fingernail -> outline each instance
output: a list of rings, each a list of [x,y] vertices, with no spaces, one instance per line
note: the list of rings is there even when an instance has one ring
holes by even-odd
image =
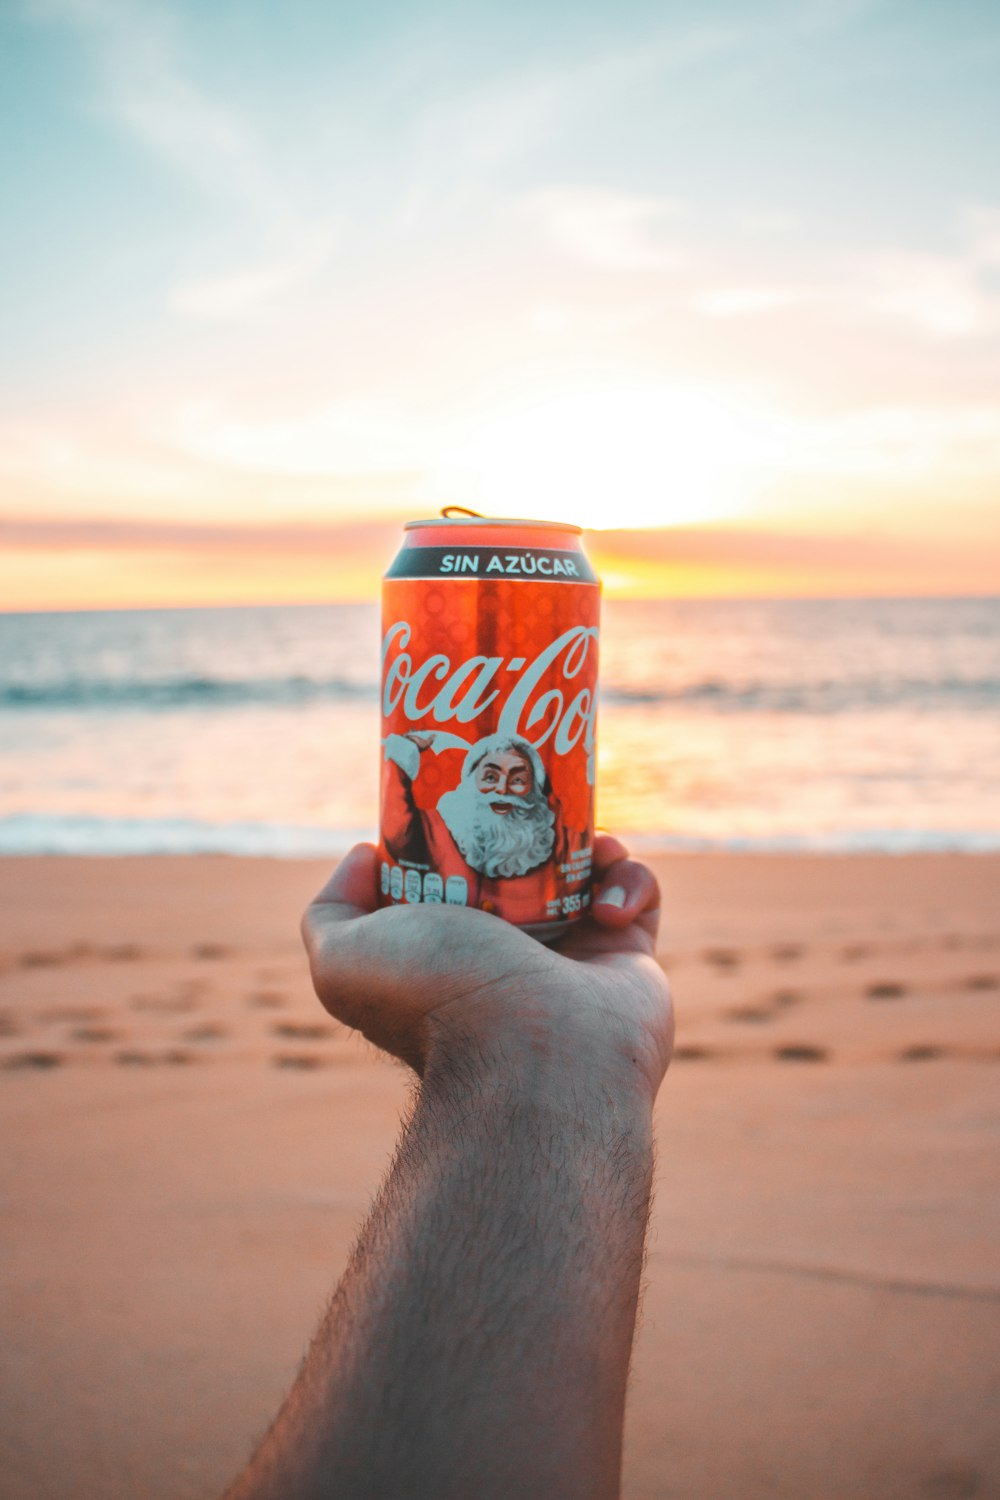
[[[625,889],[618,884],[604,889],[597,898],[598,903],[621,908],[626,904],[627,896]]]

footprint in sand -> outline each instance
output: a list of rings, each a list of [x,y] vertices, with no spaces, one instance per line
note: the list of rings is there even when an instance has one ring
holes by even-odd
[[[186,997],[191,997],[204,994],[212,989],[211,981],[203,975],[199,975],[182,979],[177,985],[177,993]]]
[[[927,1476],[924,1486],[924,1493],[928,1500],[975,1500],[975,1497],[986,1497],[986,1490],[982,1475],[975,1469],[968,1465],[960,1464],[953,1467],[939,1470]]]
[[[192,1054],[181,1049],[170,1049],[163,1053],[152,1053],[136,1050],[121,1051],[115,1055],[114,1061],[118,1066],[133,1067],[147,1067],[161,1065],[186,1065],[194,1062],[195,1058]]]
[[[779,962],[787,962],[796,960],[802,956],[803,950],[800,945],[792,944],[782,944],[771,948],[771,957]]]
[[[277,1036],[291,1039],[317,1041],[329,1038],[334,1032],[332,1027],[323,1023],[289,1022],[274,1023],[271,1028],[272,1033]]]
[[[287,977],[285,968],[277,966],[270,966],[257,969],[254,978],[256,983],[265,987],[280,982]]]
[[[735,1022],[743,1022],[756,1024],[767,1023],[773,1020],[773,1011],[769,1009],[752,1005],[738,1007],[731,1009],[725,1013],[725,1020]]]
[[[103,959],[110,962],[136,962],[144,957],[142,949],[134,944],[119,944],[99,950],[99,956]]]
[[[810,1044],[786,1044],[773,1049],[773,1056],[777,1059],[783,1061],[808,1062],[813,1063],[830,1061],[830,1055],[827,1049]]]
[[[713,1049],[700,1044],[682,1044],[674,1047],[673,1059],[684,1061],[695,1061],[706,1060],[718,1056],[717,1052]]]
[[[3,1067],[12,1070],[48,1070],[62,1065],[64,1059],[60,1054],[46,1051],[29,1051],[12,1055],[4,1060]]]
[[[278,990],[260,990],[250,994],[247,999],[248,1005],[258,1008],[271,1009],[281,1009],[287,1004],[286,996]]]
[[[18,967],[29,969],[58,966],[65,961],[65,954],[55,951],[28,951],[18,955],[15,961]]]
[[[737,950],[725,948],[714,948],[703,951],[703,958],[706,963],[723,970],[731,970],[737,968],[742,960],[742,954]]]
[[[865,991],[865,998],[872,1000],[882,1000],[903,998],[907,993],[907,988],[903,983],[895,981],[879,981],[868,986]]]
[[[182,1039],[186,1041],[201,1044],[218,1042],[225,1039],[229,1034],[224,1027],[211,1023],[206,1023],[189,1029],[182,1033]]]
[[[766,1023],[772,1021],[778,1013],[801,1003],[804,997],[799,992],[790,990],[780,990],[774,992],[766,1002],[734,1008],[726,1012],[726,1020],[756,1023]]]
[[[107,1014],[107,1009],[103,1007],[73,1006],[51,1007],[39,1013],[39,1019],[44,1022],[67,1023],[77,1023],[81,1024],[98,1021]]]
[[[97,1026],[81,1026],[74,1029],[71,1033],[71,1040],[87,1043],[104,1043],[119,1040],[119,1033],[109,1028]]]
[[[935,1060],[947,1055],[947,1048],[937,1044],[919,1043],[908,1046],[896,1055],[898,1061],[909,1062]]]
[[[272,1065],[276,1067],[297,1070],[312,1070],[324,1066],[326,1060],[314,1053],[306,1054],[277,1054],[272,1057]]]
[[[1000,988],[1000,976],[993,974],[980,974],[967,977],[965,981],[964,988],[971,991],[991,991]]]
[[[230,950],[224,946],[216,943],[207,942],[194,945],[190,951],[193,958],[205,961],[214,961],[230,957]]]
[[[197,1008],[197,1002],[193,995],[184,994],[172,997],[146,995],[135,995],[128,1001],[129,1007],[137,1011],[176,1014],[187,1013]]]

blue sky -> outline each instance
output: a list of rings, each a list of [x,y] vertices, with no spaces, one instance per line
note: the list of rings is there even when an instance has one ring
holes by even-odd
[[[150,4],[142,0],[14,0],[0,15],[3,124],[0,140],[8,224],[0,244],[1,516],[43,518],[328,519],[426,508],[436,498],[495,505],[515,490],[537,507],[560,481],[595,526],[799,514],[804,525],[877,507],[889,517],[932,511],[943,495],[976,526],[997,498],[1000,442],[1000,15],[992,4],[891,3],[530,5]]]

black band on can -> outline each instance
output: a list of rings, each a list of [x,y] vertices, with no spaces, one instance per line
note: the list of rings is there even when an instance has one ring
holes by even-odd
[[[598,580],[583,550],[561,550],[542,548],[475,546],[435,546],[431,547],[405,547],[401,549],[385,576],[389,578],[465,578],[494,580],[504,578],[529,579],[556,582],[596,584]]]

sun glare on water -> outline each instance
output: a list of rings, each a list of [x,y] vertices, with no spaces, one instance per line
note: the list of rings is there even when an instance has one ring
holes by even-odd
[[[753,471],[772,456],[774,439],[760,416],[723,397],[702,391],[644,385],[564,391],[509,407],[469,426],[455,445],[436,481],[437,491],[489,514],[512,514],[575,522],[588,528],[651,527],[713,520],[739,512],[751,494]]]

